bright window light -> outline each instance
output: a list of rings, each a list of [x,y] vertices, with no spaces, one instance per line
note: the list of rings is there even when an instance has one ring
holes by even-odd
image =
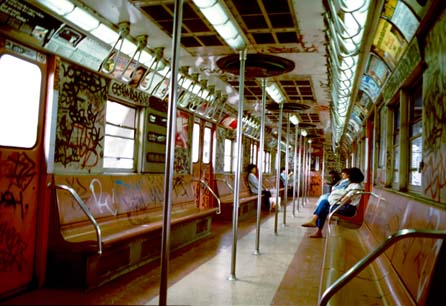
[[[4,55],[0,57],[0,109],[2,109],[0,116],[0,146],[10,146],[15,147],[30,148],[34,146],[36,142],[37,136],[41,87],[42,75],[38,66],[29,62],[25,61],[9,55]],[[26,84],[26,90],[23,90],[23,84]]]

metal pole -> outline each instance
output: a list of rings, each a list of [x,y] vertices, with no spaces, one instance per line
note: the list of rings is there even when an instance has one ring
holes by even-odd
[[[260,149],[259,156],[258,166],[259,174],[258,172],[259,178],[259,182],[258,191],[262,190],[263,171],[264,155],[264,139],[265,117],[266,93],[266,80],[264,77],[262,80],[262,98],[261,117],[260,136],[259,151]],[[262,194],[260,191],[258,194],[257,204],[256,235],[255,249],[254,254],[259,256],[260,252],[260,222],[262,202]]]
[[[306,203],[307,203],[309,195],[310,195],[311,179],[311,144],[312,142],[310,138],[308,141],[308,163],[307,161],[308,167],[307,184]]]
[[[236,265],[237,234],[238,220],[239,200],[240,186],[241,160],[242,162],[242,122],[244,94],[244,83],[245,63],[247,55],[247,49],[243,49],[245,50],[240,51],[240,58],[239,95],[238,113],[237,130],[237,134],[236,138],[237,144],[237,149],[236,172],[234,186],[233,227],[233,242],[232,246],[231,269],[231,273],[228,280],[236,280],[236,275],[235,273]]]
[[[302,163],[302,135],[299,135],[299,149],[298,166],[299,168],[297,174],[297,208],[299,212],[299,206],[301,194],[300,190],[301,186],[300,180],[301,182]]]
[[[288,113],[287,114],[287,123],[286,138],[286,142],[285,163],[285,170],[286,174],[284,186],[284,191],[283,212],[283,224],[285,227],[286,223],[286,207],[288,199],[288,182],[289,162],[289,139],[290,121],[290,117]]]
[[[277,234],[278,216],[279,201],[280,181],[280,173],[281,153],[280,149],[281,139],[282,124],[283,108],[283,103],[280,103],[279,106],[280,111],[279,114],[278,135],[277,142],[277,146],[276,167],[276,200],[275,198],[276,203],[275,216],[274,229],[274,233]]]
[[[161,269],[160,284],[159,305],[166,305],[167,297],[167,288],[169,264],[170,240],[171,205],[171,198],[173,187],[173,173],[175,146],[176,120],[176,105],[178,92],[177,87],[177,78],[179,61],[181,30],[183,7],[183,0],[176,0],[175,2],[172,47],[172,57],[171,62],[172,72],[170,80],[170,89],[168,103],[167,130],[165,162],[164,193],[163,218],[161,244]]]
[[[306,157],[306,153],[305,136],[301,135],[303,136],[302,141],[303,139],[302,146],[303,144],[302,163],[302,168],[303,166],[302,173],[302,199],[301,197],[302,203],[302,207],[305,206],[305,202],[306,192],[305,194],[306,188],[306,162],[307,158]]]
[[[296,205],[295,201],[296,197],[296,187],[297,181],[296,183],[297,166],[299,162],[297,159],[298,136],[298,124],[296,124],[295,127],[294,146],[294,152],[293,161],[294,159],[293,168],[293,204],[292,208],[294,218],[295,217],[295,213]],[[299,207],[297,204],[297,208],[299,212]]]

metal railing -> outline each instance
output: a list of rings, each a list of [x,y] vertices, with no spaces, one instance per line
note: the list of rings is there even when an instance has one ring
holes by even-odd
[[[351,280],[363,270],[374,260],[390,247],[398,241],[407,238],[421,238],[444,239],[446,238],[446,231],[444,230],[411,229],[402,229],[391,235],[382,243],[370,253],[359,261],[342,275],[332,284],[328,287],[320,297],[318,304],[320,306],[326,306],[330,298],[342,288]]]
[[[332,205],[338,205],[335,209],[331,210],[327,218],[328,230],[328,234],[330,234],[331,230],[330,226],[332,218],[341,208],[342,207],[347,204],[350,204],[352,200],[354,200],[357,195],[363,196],[364,195],[371,195],[381,200],[385,200],[381,196],[372,192],[368,192],[363,190],[364,189],[352,189],[347,191]],[[358,206],[362,204],[360,203],[359,202]],[[359,201],[361,200],[360,198]],[[363,202],[362,205],[364,204]]]
[[[101,230],[99,225],[92,214],[91,213],[88,207],[76,191],[72,188],[68,186],[59,184],[54,184],[53,187],[64,190],[69,192],[89,219],[92,224],[95,228],[97,238],[98,248],[98,254],[101,255],[103,250],[102,247],[102,237]],[[52,185],[50,182],[48,185],[50,188]]]
[[[212,189],[207,183],[207,182],[201,179],[195,178],[193,178],[193,181],[197,181],[199,182],[206,187],[206,188],[212,195],[217,201],[218,205],[218,210],[217,208],[216,214],[221,214],[221,201],[220,199]]]

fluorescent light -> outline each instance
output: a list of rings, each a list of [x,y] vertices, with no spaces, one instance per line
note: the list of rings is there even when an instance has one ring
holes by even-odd
[[[302,130],[301,133],[302,136],[305,137],[308,135],[307,131],[306,130]]]
[[[155,59],[155,57],[153,56],[148,52],[146,50],[142,50],[140,57],[140,62],[147,66],[148,67],[150,67]]]
[[[277,103],[282,103],[284,100],[284,98],[277,84],[276,83],[272,83],[266,87],[266,90],[270,97]]]
[[[82,29],[89,32],[90,31],[98,27],[99,26],[99,22],[96,18],[86,11],[78,7],[77,6],[74,10],[64,16],[65,18],[78,26]]]
[[[72,11],[75,7],[72,3],[66,0],[37,0],[37,1],[45,6],[59,15],[64,15]]]
[[[119,34],[107,26],[101,23],[97,28],[93,29],[90,33],[97,38],[102,41],[110,45],[112,45],[116,42],[119,37]]]
[[[123,41],[123,45],[121,49],[122,52],[130,56],[132,56],[135,52],[137,50],[137,46],[134,43],[127,39],[124,39]]]
[[[238,50],[244,49],[246,47],[247,43],[245,39],[242,35],[242,32],[237,23],[233,19],[231,15],[223,3],[219,0],[192,0],[209,22],[214,28],[218,33],[226,42],[231,48]]]
[[[298,116],[297,118],[297,114],[296,116],[295,114],[291,116],[290,119],[291,123],[292,123],[296,126],[298,125],[299,121]]]

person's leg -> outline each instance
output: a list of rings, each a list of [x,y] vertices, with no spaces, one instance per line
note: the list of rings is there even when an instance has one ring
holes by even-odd
[[[330,205],[328,201],[329,200],[323,199],[319,204],[317,209],[318,217],[316,221],[316,225],[318,229],[312,234],[308,237],[315,238],[321,238],[322,236],[322,230],[324,226],[325,221],[329,213],[330,209]]]
[[[317,206],[314,212],[313,213],[312,219],[301,225],[304,227],[316,227],[317,225],[318,220],[320,217],[320,215],[327,215],[326,211],[329,207],[328,198],[328,196],[324,197],[326,195],[324,194],[319,198]]]

